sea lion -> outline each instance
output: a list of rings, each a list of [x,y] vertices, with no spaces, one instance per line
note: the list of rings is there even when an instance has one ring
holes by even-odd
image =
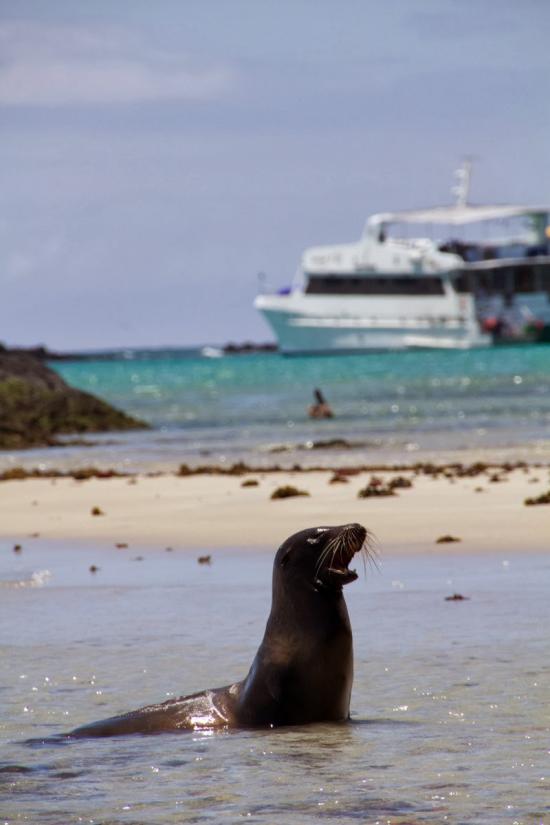
[[[342,721],[348,719],[353,675],[352,633],[342,587],[357,578],[357,573],[347,567],[354,555],[361,550],[368,554],[367,530],[358,523],[334,527],[319,527],[303,530],[289,537],[277,551],[273,566],[272,605],[264,636],[248,674],[241,682],[153,705],[77,728],[66,736],[73,737],[100,737],[138,733],[174,732],[195,729],[269,727],[327,721]]]

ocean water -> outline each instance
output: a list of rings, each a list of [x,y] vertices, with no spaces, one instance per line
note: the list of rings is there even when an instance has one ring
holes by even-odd
[[[214,553],[211,566],[198,565],[193,551],[140,550],[140,562],[133,551],[55,543],[35,538],[16,556],[5,541],[0,551],[0,821],[4,823],[121,825],[254,822],[263,825],[309,823],[404,825],[550,825],[548,594],[550,587],[550,558],[545,554],[465,556],[459,553],[382,559],[379,567],[345,589],[354,634],[355,668],[351,723],[304,726],[278,730],[167,734],[52,744],[41,740],[80,724],[149,703],[244,677],[262,635],[269,608],[272,553],[227,548]],[[444,597],[458,590],[470,600],[448,603]],[[94,576],[88,571],[91,563],[101,568]]]
[[[53,465],[92,463],[137,469],[152,465],[174,467],[180,462],[199,463],[230,462],[242,459],[254,464],[301,464],[409,461],[437,450],[492,449],[521,457],[527,452],[542,459],[550,457],[550,346],[523,346],[454,352],[444,351],[385,352],[362,355],[289,358],[274,354],[233,355],[219,358],[203,357],[197,352],[130,352],[120,360],[56,362],[52,365],[73,386],[95,393],[152,424],[152,431],[91,437],[95,447],[78,447],[13,454],[0,453],[0,466],[17,463]],[[332,420],[312,421],[306,414],[316,386],[322,389],[336,416]],[[343,438],[353,445],[343,451],[310,448],[314,443]]]

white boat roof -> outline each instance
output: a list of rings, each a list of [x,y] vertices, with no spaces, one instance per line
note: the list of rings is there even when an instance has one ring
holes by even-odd
[[[485,205],[451,205],[419,210],[410,210],[399,212],[380,213],[372,216],[368,219],[368,225],[375,225],[393,223],[409,223],[413,224],[424,223],[455,225],[462,225],[476,222],[508,218],[524,215],[550,213],[550,206]]]

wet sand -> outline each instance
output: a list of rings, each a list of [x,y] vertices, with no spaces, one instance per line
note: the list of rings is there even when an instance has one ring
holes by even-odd
[[[348,476],[346,482],[330,484],[332,471],[253,473],[242,476],[194,475],[179,477],[172,474],[78,481],[72,478],[6,481],[0,482],[0,538],[24,543],[35,533],[42,538],[104,543],[183,548],[274,547],[291,533],[309,526],[360,521],[374,534],[381,553],[447,552],[449,548],[466,552],[530,552],[550,549],[550,505],[525,506],[525,498],[538,496],[550,489],[549,467],[527,467],[501,471],[489,470],[471,477],[417,475],[414,471],[377,471]],[[412,480],[412,487],[397,489],[394,496],[359,498],[357,492],[368,484],[374,474],[382,487],[399,476]],[[291,484],[310,495],[278,500],[270,499],[275,488]],[[436,543],[443,536],[455,537],[459,542]],[[241,486],[249,479],[257,480],[257,486]],[[99,508],[101,515],[92,515],[93,508]]]

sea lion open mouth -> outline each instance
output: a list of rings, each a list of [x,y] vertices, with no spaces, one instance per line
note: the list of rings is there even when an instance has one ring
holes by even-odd
[[[325,531],[328,535],[326,543],[320,554],[316,570],[316,578],[323,584],[339,588],[357,579],[358,575],[356,571],[349,569],[349,565],[355,554],[363,550],[368,558],[369,549],[367,545],[368,534],[365,528],[357,523],[340,526],[342,527],[329,528]]]

